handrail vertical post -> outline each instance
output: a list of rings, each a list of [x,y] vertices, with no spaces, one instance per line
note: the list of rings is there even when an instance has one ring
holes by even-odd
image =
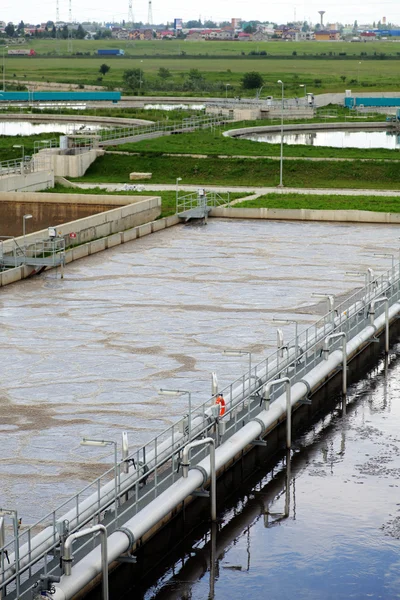
[[[182,456],[182,462],[181,462],[184,478],[188,477],[190,462],[190,450],[195,447],[206,444],[210,446],[210,489],[211,511],[211,519],[214,523],[217,519],[216,500],[216,477],[215,454],[215,439],[208,437],[188,443],[183,449]]]
[[[72,553],[72,547],[73,541],[82,537],[90,535],[99,532],[101,537],[101,553],[102,575],[102,600],[109,600],[108,571],[107,539],[107,531],[104,525],[99,524],[71,534],[65,539],[64,546],[64,554],[62,558],[65,576],[70,577],[72,574],[72,562],[73,558]]]
[[[323,350],[325,360],[328,360],[329,356],[329,340],[341,337],[342,339],[342,368],[343,372],[342,377],[342,392],[344,396],[347,392],[347,336],[345,332],[338,332],[327,336],[324,341]]]
[[[263,391],[263,396],[265,404],[265,409],[268,410],[269,406],[271,390],[274,386],[284,383],[286,391],[286,447],[289,448],[291,447],[291,383],[289,377],[284,377],[269,382],[264,386]]]

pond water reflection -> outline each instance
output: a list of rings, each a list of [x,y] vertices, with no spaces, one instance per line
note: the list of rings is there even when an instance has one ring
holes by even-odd
[[[381,131],[371,130],[353,131],[311,131],[291,132],[284,135],[284,143],[290,145],[325,146],[339,148],[375,148],[398,149],[400,146],[400,135],[398,132],[385,130]],[[280,143],[281,137],[278,131],[273,133],[261,133],[242,136],[242,138],[260,142],[264,142],[274,144]]]
[[[54,121],[48,122],[33,122],[20,120],[22,121],[0,121],[0,135],[7,136],[16,136],[20,135],[26,136],[44,133],[70,133],[75,129],[81,129],[85,131],[95,131],[101,128],[104,129],[104,126],[88,123],[77,123],[72,120],[69,122],[58,122]]]

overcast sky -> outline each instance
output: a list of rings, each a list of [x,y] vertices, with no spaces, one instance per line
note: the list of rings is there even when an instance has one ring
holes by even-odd
[[[282,22],[293,20],[295,15],[298,20],[310,20],[314,23],[319,21],[318,10],[326,10],[324,22],[353,23],[356,18],[359,23],[378,21],[386,16],[387,22],[400,23],[400,0],[381,0],[373,2],[369,0],[353,0],[349,3],[345,0],[311,0],[307,2],[286,0],[271,0],[261,3],[257,0],[250,0],[246,2],[242,0],[204,0],[200,3],[184,0],[152,0],[154,23],[171,21],[175,18],[196,19],[229,20],[233,17],[265,21]],[[42,21],[55,19],[56,9],[56,1],[44,0],[36,3],[31,0],[1,0],[0,19],[14,22],[22,20],[36,24]],[[72,12],[74,20],[100,21],[128,19],[128,0],[72,0]],[[133,0],[133,11],[135,20],[147,22],[148,0]],[[60,20],[68,20],[68,0],[59,0]]]

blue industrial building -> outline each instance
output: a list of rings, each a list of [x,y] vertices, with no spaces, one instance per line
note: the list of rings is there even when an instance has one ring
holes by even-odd
[[[90,91],[75,92],[69,91],[61,91],[57,92],[53,91],[37,91],[33,92],[25,91],[13,91],[7,92],[0,92],[0,102],[9,102],[22,101],[37,102],[44,101],[53,102],[74,101],[78,102],[87,101],[110,101],[116,104],[121,98],[121,93],[105,91],[106,92]]]
[[[371,107],[400,107],[400,97],[345,97],[344,102],[344,106],[348,108],[354,108],[358,106]]]

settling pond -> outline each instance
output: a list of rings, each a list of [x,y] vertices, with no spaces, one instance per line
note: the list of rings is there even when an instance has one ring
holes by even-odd
[[[48,122],[34,122],[20,120],[22,121],[0,121],[0,135],[5,136],[26,136],[44,133],[62,133],[64,134],[71,133],[74,129],[88,132],[92,132],[101,129],[107,129],[102,125],[89,123],[82,124],[82,122],[76,123],[72,121],[70,122],[58,122],[54,121]]]
[[[132,449],[147,441],[188,409],[186,397],[166,398],[157,395],[160,387],[191,390],[196,404],[210,397],[210,372],[216,370],[222,387],[247,369],[247,357],[223,357],[222,350],[240,348],[252,350],[254,363],[272,351],[276,343],[276,318],[296,319],[303,329],[325,310],[325,301],[316,304],[311,292],[334,294],[337,299],[364,282],[345,272],[373,267],[378,273],[390,267],[390,259],[374,254],[386,252],[397,253],[398,226],[225,220],[211,219],[207,227],[178,226],[70,264],[62,281],[52,271],[2,290],[0,349],[2,365],[0,447],[0,505],[18,508],[24,528],[112,465],[112,452],[80,447],[82,436],[120,441],[121,430],[127,429]],[[201,552],[209,553],[209,534],[186,545],[178,561],[172,560],[162,576],[144,587],[137,575],[124,579],[124,589],[116,594],[112,586],[112,598],[241,600],[250,593],[254,599],[400,598],[400,498],[398,490],[400,469],[400,366],[394,341],[387,377],[381,365],[349,389],[349,406],[344,416],[335,408],[315,422],[294,441],[290,482],[285,499],[285,457],[272,470],[261,464],[259,479],[233,500],[225,500],[217,536],[216,569],[213,579]],[[294,323],[283,326],[286,341],[294,334]],[[197,560],[191,574],[186,571]]]
[[[304,131],[284,133],[284,143],[290,145],[321,146],[339,148],[375,148],[396,149],[400,148],[400,136],[398,132],[384,130],[380,131],[374,130],[334,130],[329,130],[325,131]],[[279,144],[281,140],[280,132],[272,133],[256,133],[240,136],[243,139],[247,139],[259,142],[274,144]]]

